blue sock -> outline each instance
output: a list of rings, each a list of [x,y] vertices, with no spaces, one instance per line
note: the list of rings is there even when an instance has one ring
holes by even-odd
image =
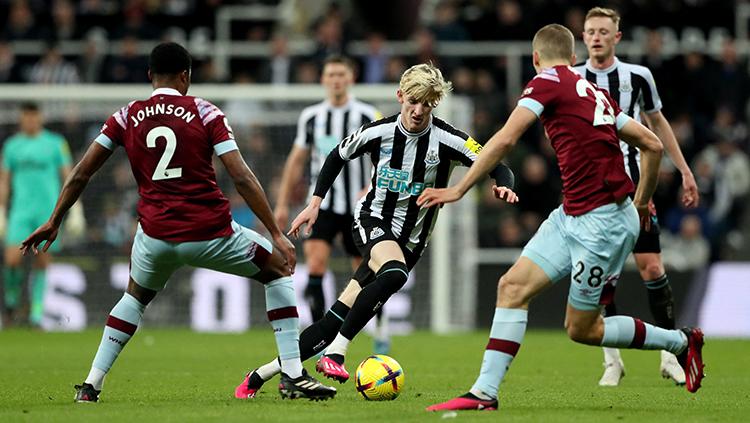
[[[638,349],[649,350],[662,349],[677,355],[682,352],[687,344],[687,340],[684,334],[679,330],[670,330],[657,327],[628,316],[614,316],[604,318],[604,333],[601,346],[612,347]]]
[[[519,309],[496,308],[488,344],[485,351],[480,374],[470,391],[476,395],[497,398],[499,386],[519,348],[525,332],[528,318],[528,310]]]
[[[281,363],[282,372],[293,379],[302,375],[302,367],[300,359],[299,338],[299,323],[294,286],[291,277],[282,277],[265,285],[266,307],[268,318],[273,328]]]
[[[118,303],[114,306],[107,320],[100,345],[93,362],[91,371],[85,382],[93,385],[95,389],[100,390],[105,376],[124,347],[135,332],[140,322],[146,306],[126,292]]]

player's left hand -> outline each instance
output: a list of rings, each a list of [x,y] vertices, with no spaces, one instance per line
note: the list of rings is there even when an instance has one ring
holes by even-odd
[[[506,202],[511,204],[516,203],[520,200],[517,195],[513,190],[504,186],[499,187],[493,184],[492,190],[494,195],[496,199],[505,200]]]
[[[20,248],[23,254],[28,255],[31,251],[35,256],[39,253],[38,248],[42,242],[47,241],[42,250],[45,254],[58,235],[59,227],[54,226],[50,222],[46,222],[38,228],[25,240],[21,244]]]
[[[296,267],[296,260],[295,247],[287,237],[282,234],[277,235],[279,236],[274,237],[274,243],[281,253],[286,260],[286,264],[290,267],[290,272],[293,274]]]
[[[429,188],[425,189],[419,197],[417,201],[417,205],[423,208],[427,208],[438,205],[442,207],[444,204],[457,201],[463,196],[453,187],[448,188],[440,188],[442,189]]]
[[[651,227],[651,218],[652,214],[651,211],[653,207],[653,203],[650,202],[645,204],[640,204],[634,203],[639,215],[641,227],[646,231],[650,231]]]
[[[700,200],[698,188],[692,172],[688,172],[682,175],[682,189],[683,187],[682,202],[683,206],[687,208],[695,208],[700,204]]]

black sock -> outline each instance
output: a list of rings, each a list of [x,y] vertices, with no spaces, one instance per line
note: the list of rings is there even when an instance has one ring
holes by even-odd
[[[309,274],[308,283],[304,293],[304,295],[309,305],[313,322],[323,319],[325,311],[325,302],[322,285],[323,275],[317,275]]]
[[[348,316],[341,327],[340,332],[347,339],[352,340],[364,327],[378,311],[381,306],[396,292],[403,287],[408,278],[408,269],[404,263],[396,260],[392,260],[384,264],[378,272],[376,279],[362,290],[357,297]]]
[[[645,282],[648,294],[649,304],[656,326],[666,329],[675,329],[674,306],[673,294],[666,273],[660,277],[652,281]]]
[[[306,360],[316,355],[330,344],[338,333],[349,312],[350,308],[340,301],[337,301],[323,317],[302,331],[300,335],[300,352],[302,361]]]

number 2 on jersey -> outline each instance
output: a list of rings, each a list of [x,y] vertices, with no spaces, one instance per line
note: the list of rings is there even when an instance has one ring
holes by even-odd
[[[167,168],[174,154],[176,148],[177,140],[175,133],[169,127],[163,126],[159,126],[150,130],[146,137],[146,143],[148,148],[155,148],[157,139],[163,137],[166,141],[165,149],[155,169],[152,180],[164,180],[182,177],[182,167],[172,168]]]
[[[596,102],[594,113],[593,125],[596,126],[615,123],[614,112],[613,108],[603,93],[595,89],[587,79],[579,79],[576,84],[576,88],[577,94],[581,97],[587,97],[589,92],[593,94]]]

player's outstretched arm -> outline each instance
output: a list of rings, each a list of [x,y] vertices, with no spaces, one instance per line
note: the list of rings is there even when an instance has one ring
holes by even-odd
[[[278,226],[282,229],[287,226],[289,215],[289,205],[288,203],[291,191],[293,186],[300,181],[305,162],[309,153],[309,149],[294,145],[288,157],[284,166],[274,213]]]
[[[537,119],[536,114],[524,106],[516,106],[503,127],[493,135],[483,148],[481,153],[461,181],[452,187],[441,189],[428,188],[419,197],[417,204],[424,208],[457,201],[481,178],[497,166],[500,162],[512,149],[519,138]]]
[[[48,221],[33,232],[21,245],[21,249],[25,255],[31,252],[38,255],[38,247],[41,243],[46,241],[42,251],[46,252],[56,238],[61,223],[66,213],[76,202],[87,185],[90,179],[101,167],[111,155],[112,151],[93,141],[79,163],[71,170],[66,179],[55,207]]]
[[[306,225],[305,235],[309,235],[312,230],[312,226],[317,219],[319,208],[328,191],[343,168],[347,161],[342,158],[338,146],[329,154],[320,171],[312,198],[308,205],[293,221],[288,233],[298,239],[301,226]]]
[[[648,125],[663,143],[666,152],[681,174],[683,191],[682,202],[685,207],[694,208],[699,205],[699,194],[696,182],[694,176],[687,163],[682,153],[673,131],[668,121],[660,111],[649,113],[644,113],[645,118]]]
[[[243,198],[248,206],[268,230],[277,248],[281,250],[289,265],[291,270],[294,270],[296,262],[295,248],[280,230],[275,220],[265,193],[260,183],[255,175],[247,165],[238,150],[233,150],[220,155],[219,157],[227,170],[238,192]]]
[[[621,127],[618,123],[618,133],[620,138],[627,143],[640,149],[641,153],[641,177],[635,193],[634,202],[642,218],[649,215],[648,204],[655,190],[657,183],[658,170],[663,152],[663,145],[657,136],[646,127],[632,119],[628,118],[621,118],[625,113],[621,113],[617,119],[628,119]]]

